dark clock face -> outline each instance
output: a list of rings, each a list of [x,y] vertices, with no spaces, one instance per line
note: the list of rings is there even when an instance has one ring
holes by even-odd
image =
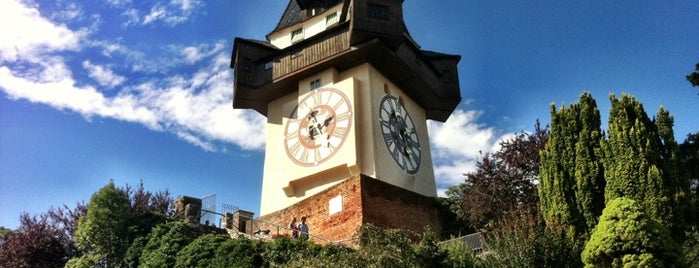
[[[301,100],[289,117],[285,127],[284,148],[289,158],[295,163],[302,166],[313,166],[323,163],[334,155],[340,148],[348,136],[352,123],[352,108],[349,100],[343,92],[333,88],[323,88],[314,90]]]
[[[418,171],[421,160],[421,150],[417,132],[414,124],[407,110],[402,106],[397,98],[393,96],[387,95],[381,100],[380,107],[380,125],[383,137],[388,150],[397,164],[408,174],[414,174]]]

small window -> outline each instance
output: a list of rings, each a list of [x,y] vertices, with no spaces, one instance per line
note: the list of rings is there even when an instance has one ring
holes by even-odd
[[[264,66],[265,70],[267,70],[272,69],[273,65],[273,63],[271,60],[270,62],[266,62]]]
[[[368,3],[367,10],[367,16],[370,18],[385,20],[389,20],[390,18],[390,13],[389,6],[385,5],[376,4],[370,3]]]
[[[338,23],[339,21],[339,17],[337,14],[337,12],[333,12],[335,13],[332,13],[327,16],[326,17],[326,27],[328,27]]]
[[[314,90],[319,88],[323,85],[322,84],[320,79],[316,79],[316,80],[311,81],[310,88],[310,90]]]
[[[304,33],[303,28],[300,28],[293,31],[292,30],[291,37],[291,42],[294,43],[301,41],[304,39]]]

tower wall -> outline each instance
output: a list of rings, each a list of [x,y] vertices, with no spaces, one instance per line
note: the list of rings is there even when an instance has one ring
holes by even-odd
[[[366,176],[355,176],[324,191],[282,210],[261,216],[254,227],[263,230],[270,230],[272,235],[288,236],[290,232],[288,226],[293,216],[299,219],[306,215],[311,239],[316,242],[325,244],[330,243],[353,245],[357,243],[356,239],[361,225],[370,224],[380,227],[405,229],[420,235],[424,230],[425,226],[429,225],[438,236],[442,234],[442,229],[444,217],[441,212],[440,204],[436,198],[421,195]],[[341,197],[341,206],[338,211],[337,203],[333,204],[333,200],[337,201]]]

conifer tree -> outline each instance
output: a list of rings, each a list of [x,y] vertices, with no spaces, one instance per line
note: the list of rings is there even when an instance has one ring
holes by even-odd
[[[589,93],[584,93],[580,98],[580,102],[572,104],[568,109],[564,106],[557,111],[555,105],[551,105],[551,132],[545,149],[541,151],[541,165],[539,191],[542,212],[548,225],[559,225],[565,228],[569,237],[586,239],[589,234],[596,224],[604,206],[604,189],[605,185],[602,161],[600,117],[595,101]]]
[[[660,152],[662,171],[665,178],[664,180],[663,191],[667,198],[668,205],[673,210],[665,212],[665,217],[669,218],[673,223],[670,230],[676,239],[683,240],[683,236],[687,220],[689,220],[690,208],[688,205],[690,192],[690,183],[689,176],[681,172],[680,165],[681,159],[679,146],[675,139],[673,128],[674,123],[674,119],[667,110],[661,106],[654,120],[660,140]]]
[[[679,193],[679,188],[676,175],[677,170],[673,154],[676,149],[672,131],[672,118],[662,108],[657,120],[658,126],[646,114],[641,103],[634,98],[624,94],[620,100],[613,95],[609,96],[612,104],[610,111],[608,140],[605,144],[605,177],[607,181],[605,196],[608,201],[618,197],[627,197],[638,201],[648,212],[650,216],[669,229],[674,231],[673,236],[678,237],[680,228],[677,222],[675,195]]]

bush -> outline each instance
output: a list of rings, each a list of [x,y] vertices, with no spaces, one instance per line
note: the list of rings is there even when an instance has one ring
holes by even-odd
[[[490,267],[583,267],[579,256],[580,252],[574,241],[570,241],[562,231],[557,231],[554,226],[547,228],[542,220],[533,216],[524,214],[516,216],[512,216],[500,223],[498,228],[485,237],[492,253],[485,256],[486,265]]]
[[[651,218],[637,202],[632,199],[622,197],[614,199],[608,203],[601,216],[598,224],[594,230],[582,253],[582,259],[586,267],[684,267],[683,256],[677,243],[671,238],[668,230]]]
[[[264,246],[266,243],[259,241],[255,241],[244,238],[237,239],[229,239],[221,243],[215,253],[215,257],[212,261],[212,267],[264,267],[269,265],[269,263],[264,261],[262,254],[264,250]]]
[[[152,230],[148,237],[148,241],[143,250],[139,262],[142,267],[174,267],[177,253],[195,239],[194,230],[185,223],[181,222],[169,222],[169,223],[158,225]]]

